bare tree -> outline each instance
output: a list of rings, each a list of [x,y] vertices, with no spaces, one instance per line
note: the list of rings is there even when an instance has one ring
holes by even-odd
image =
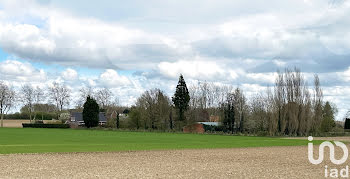
[[[45,99],[46,98],[44,90],[39,87],[36,87],[34,91],[34,97],[35,95],[34,102],[35,100],[34,109],[34,119],[35,121],[36,117],[38,110],[38,106],[40,106]],[[43,118],[43,113],[42,115],[42,120]]]
[[[285,120],[285,109],[286,99],[285,90],[286,92],[285,86],[284,75],[278,71],[278,76],[276,79],[274,93],[275,91],[274,97],[275,105],[277,109],[277,114],[278,118],[277,123],[277,128],[279,133],[284,133],[286,125]]]
[[[239,124],[238,128],[240,132],[243,132],[244,130],[244,126],[245,114],[247,107],[246,102],[246,98],[243,93],[243,92],[238,86],[233,94],[235,109],[237,112],[236,118],[239,123]]]
[[[96,96],[97,101],[101,107],[103,109],[107,109],[105,108],[112,104],[112,97],[113,95],[111,91],[107,88],[103,88],[97,91],[95,96]]]
[[[320,81],[318,75],[315,75],[314,78],[314,97],[313,102],[314,114],[313,125],[312,130],[313,132],[317,130],[318,127],[319,129],[322,119],[322,112],[323,98],[323,94],[322,90],[320,86]]]
[[[268,127],[268,117],[267,112],[268,102],[266,98],[267,97],[262,94],[258,94],[252,98],[250,106],[251,116],[251,118],[253,125],[252,124],[253,130],[252,128],[253,132],[262,131],[260,132],[267,131]]]
[[[172,114],[171,101],[169,97],[165,95],[165,93],[159,89],[150,89],[152,90],[145,91],[138,99],[135,107],[136,109],[140,114],[143,118],[144,125],[145,129],[149,128],[154,129],[161,129],[166,130],[173,127]]]
[[[36,98],[37,97],[35,93],[35,89],[31,86],[27,84],[23,86],[22,85],[21,92],[21,100],[23,103],[27,108],[29,114],[29,118],[31,122],[32,120],[32,114],[34,110],[34,105]]]
[[[39,87],[36,87],[34,92],[35,98],[35,103],[37,104],[41,104],[45,99],[46,98],[44,90]]]
[[[53,103],[55,103],[55,104],[60,111],[62,111],[64,106],[69,105],[70,94],[70,90],[64,85],[54,82],[52,87],[50,87],[49,92],[50,98]]]
[[[229,131],[233,134],[235,127],[235,118],[236,114],[235,103],[235,99],[233,94],[229,94],[228,93],[227,98],[226,102],[223,104],[224,114],[223,123]]]
[[[14,106],[15,100],[15,91],[8,86],[2,82],[0,80],[0,104],[1,122],[1,127],[3,127],[3,123],[4,115],[5,114]]]
[[[76,104],[78,108],[82,108],[88,96],[93,97],[94,95],[94,91],[92,87],[90,86],[85,87],[85,86],[83,87],[79,90],[80,94],[79,98],[76,102]]]

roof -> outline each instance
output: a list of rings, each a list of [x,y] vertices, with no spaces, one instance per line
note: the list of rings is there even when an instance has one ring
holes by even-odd
[[[218,122],[198,122],[196,123],[207,125],[214,126],[218,126],[222,123]]]
[[[83,121],[83,117],[82,112],[73,112],[70,114],[72,115],[70,116],[75,118],[75,121],[80,122],[78,121]],[[104,112],[100,112],[99,115],[99,121],[102,122],[107,122],[107,120],[105,116],[105,113]]]

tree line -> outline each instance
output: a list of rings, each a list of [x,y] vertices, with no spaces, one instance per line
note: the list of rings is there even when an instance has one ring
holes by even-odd
[[[131,108],[129,128],[145,129],[180,130],[185,126],[198,122],[207,122],[212,120],[219,121],[221,125],[213,128],[215,130],[230,133],[248,133],[255,134],[260,133],[266,135],[285,135],[302,136],[332,131],[336,125],[335,121],[335,117],[337,110],[336,106],[330,102],[323,100],[323,94],[318,75],[314,75],[313,85],[309,86],[304,76],[298,68],[288,69],[282,72],[277,72],[277,76],[273,87],[267,87],[267,90],[247,97],[241,88],[232,86],[205,82],[200,82],[187,87],[182,75],[180,75],[179,82],[172,98],[167,97],[163,91],[159,89],[154,89],[144,92],[138,99],[135,105]]]
[[[181,130],[184,126],[193,124],[197,122],[206,122],[211,121],[220,122],[220,126],[214,127],[214,130],[230,133],[263,133],[267,135],[297,135],[301,136],[323,132],[328,132],[334,129],[335,125],[334,117],[337,112],[335,105],[324,101],[319,76],[314,76],[313,85],[309,86],[299,69],[295,68],[277,73],[274,87],[267,87],[267,90],[248,97],[241,88],[228,85],[205,82],[198,82],[187,87],[184,77],[180,75],[173,97],[167,96],[165,92],[160,89],[151,89],[144,92],[130,108],[130,112],[121,127],[132,129],[169,130]],[[23,104],[21,112],[26,112],[30,120],[39,118],[40,111],[55,113],[57,117],[71,103],[71,90],[63,84],[54,83],[46,90],[28,85],[23,85],[18,92],[3,82],[0,82],[0,110],[2,119],[6,113],[18,103]],[[76,103],[74,110],[82,111],[84,103],[88,96],[96,100],[101,111],[110,112],[120,107],[118,98],[107,88],[96,90],[91,87],[81,87],[80,96]],[[118,128],[120,123],[118,119]]]
[[[3,120],[5,116],[9,118],[20,119],[28,119],[31,121],[34,119],[40,120],[41,119],[50,119],[54,118],[59,119],[59,115],[64,112],[67,112],[70,104],[72,104],[72,93],[70,89],[66,85],[54,82],[48,89],[44,89],[39,87],[34,87],[28,84],[25,84],[16,91],[14,88],[2,81],[0,81],[0,103],[1,125],[2,128],[3,124]],[[113,106],[115,106],[119,103],[116,97],[113,102],[112,98],[114,96],[108,88],[104,88],[97,90],[95,90],[90,87],[82,87],[79,91],[80,93],[79,98],[75,102],[76,108],[68,110],[82,111],[83,105],[85,101],[87,96],[94,96],[97,100],[101,107],[101,110]],[[22,113],[7,114],[10,110],[15,108],[19,105],[23,105],[20,111]]]

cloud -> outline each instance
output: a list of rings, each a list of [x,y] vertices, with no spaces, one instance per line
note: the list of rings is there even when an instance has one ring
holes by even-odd
[[[55,5],[67,6],[68,4],[52,1],[48,3],[38,3],[34,1],[25,1],[26,9],[15,6],[20,1],[3,1],[3,13],[8,14],[0,24],[0,45],[5,51],[25,59],[52,64],[58,64],[66,66],[82,66],[96,68],[130,69],[157,69],[160,62],[172,63],[184,59],[191,60],[198,56],[204,58],[210,57],[214,60],[219,58],[237,59],[274,60],[280,61],[274,64],[274,69],[282,64],[286,66],[301,66],[304,61],[314,61],[303,66],[306,70],[331,71],[343,70],[343,64],[350,65],[348,52],[350,48],[348,28],[350,24],[347,20],[349,16],[350,2],[331,4],[325,2],[309,3],[292,1],[288,1],[283,4],[276,2],[282,11],[278,11],[260,2],[261,8],[242,1],[227,3],[219,2],[214,4],[209,1],[200,2],[211,6],[196,9],[195,13],[205,16],[206,12],[217,12],[222,15],[217,16],[204,26],[195,23],[187,25],[185,29],[174,28],[164,32],[165,26],[154,29],[150,32],[142,26],[131,25],[124,21],[112,21],[97,17],[87,16],[81,16],[61,8],[57,8]],[[167,11],[154,9],[154,1],[142,7],[148,12],[162,12],[166,17],[171,19],[173,12],[178,12],[173,26],[177,20],[192,21],[199,18],[179,15],[179,10],[185,14],[187,13],[181,3],[162,4]],[[259,72],[272,72],[277,70],[260,66]],[[227,13],[233,9],[242,10],[237,13]],[[331,64],[329,59],[336,60],[338,65]],[[145,18],[152,17],[156,14],[150,13]],[[101,2],[101,6],[107,8],[105,3]],[[241,9],[251,9],[246,12]],[[75,6],[75,10],[80,8]]]
[[[0,62],[0,68],[1,80],[9,80],[19,82],[32,82],[45,81],[46,79],[46,72],[42,69],[37,69],[33,67],[30,63],[17,61],[15,60],[5,60],[7,61]]]
[[[99,80],[103,86],[104,85],[105,85],[109,87],[116,87],[130,85],[131,83],[129,79],[125,76],[119,75],[116,70],[110,69],[108,69],[100,75]]]
[[[350,80],[350,67],[348,67],[348,69],[346,71],[340,72],[337,73],[338,77],[346,82],[349,82]]]
[[[162,74],[168,77],[174,78],[178,78],[180,74],[182,74],[188,78],[205,80],[205,79],[209,80],[210,79],[217,79],[224,76],[225,70],[220,66],[216,63],[211,61],[203,61],[179,60],[181,61],[173,62],[174,63],[168,62],[162,62],[158,64],[158,68],[161,74]]]
[[[274,83],[276,78],[278,75],[277,73],[250,73],[246,75],[246,77],[256,81],[260,81],[258,83],[274,84],[272,83]]]
[[[78,76],[78,74],[74,69],[68,68],[66,70],[61,73],[63,78],[68,81],[76,80]]]
[[[53,12],[44,8],[43,12],[36,12],[26,11],[32,16],[42,16],[39,25],[35,23],[29,24],[25,22],[21,23],[16,23],[4,21],[0,25],[0,46],[6,51],[19,57],[30,60],[50,64],[58,64],[66,66],[81,66],[97,68],[131,68],[140,67],[139,62],[146,62],[151,66],[165,58],[175,57],[180,54],[187,53],[183,47],[175,44],[177,43],[171,38],[158,34],[152,34],[139,29],[130,28],[118,23],[110,22],[105,22],[92,17],[87,18],[77,17],[66,12],[53,9]],[[41,7],[39,4],[34,7]]]
[[[310,85],[312,75],[318,72],[325,87],[325,97],[334,99],[338,104],[345,103],[347,93],[342,93],[332,96],[333,91],[327,88],[345,88],[350,80],[350,34],[349,30],[350,1],[300,1],[290,0],[282,1],[274,0],[270,3],[257,1],[253,3],[242,0],[213,2],[209,0],[179,1],[174,2],[166,1],[159,2],[152,0],[138,3],[101,1],[97,3],[86,3],[54,0],[46,1],[36,1],[2,0],[0,4],[0,48],[12,58],[21,60],[9,60],[1,62],[0,67],[1,80],[17,83],[31,82],[44,86],[55,81],[67,84],[72,89],[78,89],[83,85],[98,88],[106,86],[122,97],[122,104],[131,104],[145,90],[152,88],[161,88],[171,95],[180,73],[184,74],[185,78],[189,83],[203,81],[242,86],[249,94],[253,94],[273,85],[276,70],[298,67],[305,72]],[[93,75],[81,74],[81,66],[100,71]],[[33,63],[49,67],[42,69],[38,69],[29,63]],[[57,65],[63,71],[50,68]],[[340,105],[343,111],[347,105]]]

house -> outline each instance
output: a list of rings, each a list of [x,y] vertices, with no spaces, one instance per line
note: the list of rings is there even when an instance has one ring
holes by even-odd
[[[70,118],[66,123],[71,124],[75,124],[79,126],[85,125],[83,118],[82,112],[72,112]],[[105,114],[104,112],[100,112],[99,115],[99,125],[105,125],[107,122],[107,117],[106,119]]]

